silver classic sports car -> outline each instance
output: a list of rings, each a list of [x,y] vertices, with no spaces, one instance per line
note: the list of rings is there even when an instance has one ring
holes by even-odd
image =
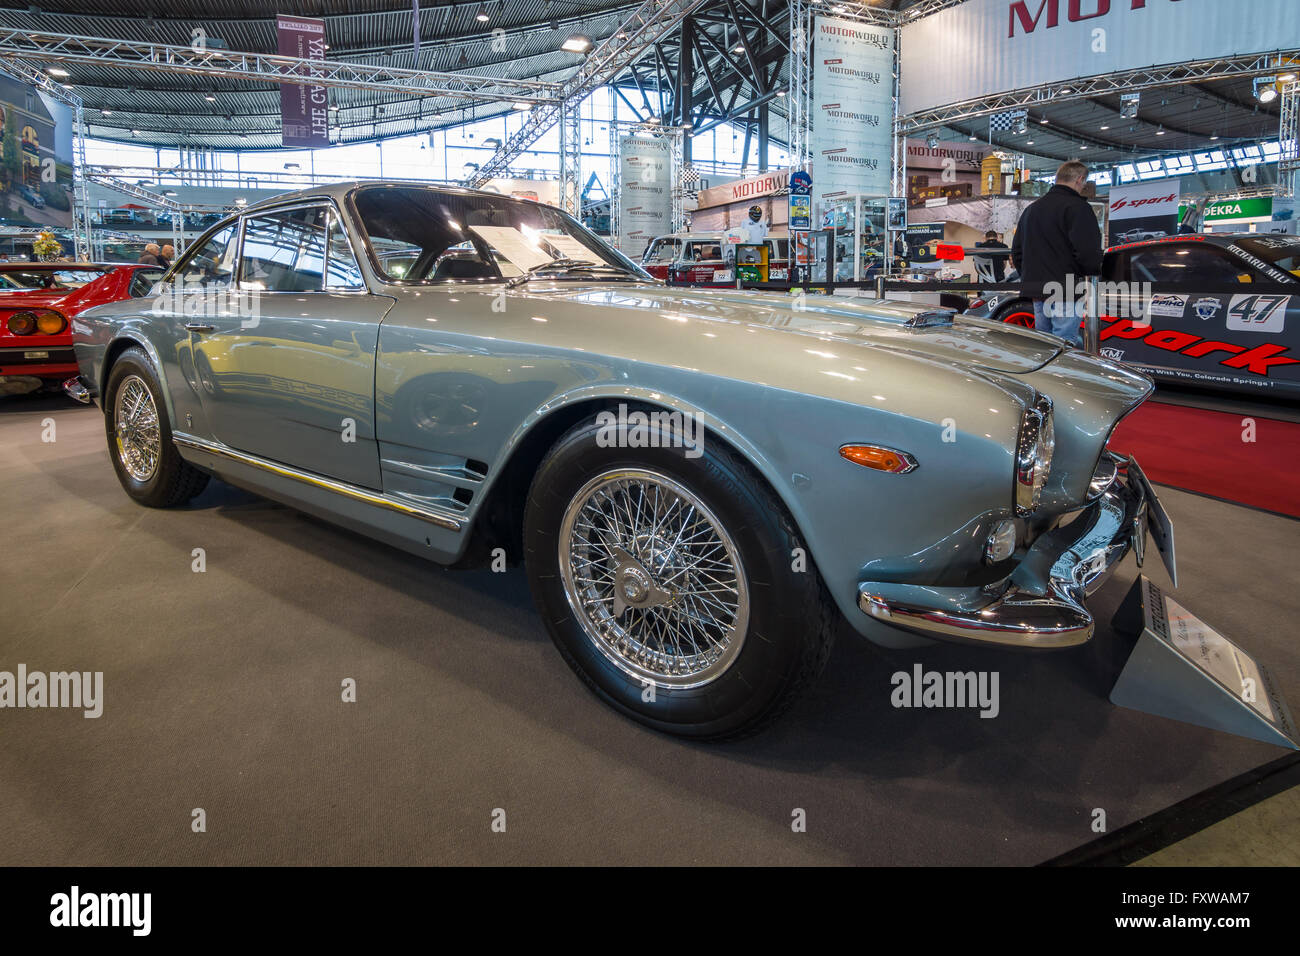
[[[127,494],[145,506],[174,507],[198,494],[212,475],[445,564],[524,562],[541,617],[564,658],[596,693],[619,710],[659,730],[709,739],[751,732],[779,715],[822,668],[841,617],[866,638],[894,648],[937,638],[1024,648],[1058,648],[1087,642],[1094,623],[1083,602],[1132,546],[1140,550],[1157,503],[1136,465],[1106,450],[1113,427],[1151,392],[1148,378],[1037,332],[912,304],[667,288],[562,212],[542,204],[465,190],[390,184],[340,184],[279,197],[217,224],[188,249],[150,296],[87,310],[74,323],[80,374],[66,390],[103,407],[110,459]]]

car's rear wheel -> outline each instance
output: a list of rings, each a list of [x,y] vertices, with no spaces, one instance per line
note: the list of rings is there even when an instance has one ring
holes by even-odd
[[[121,354],[113,365],[106,384],[104,401],[106,434],[110,456],[119,481],[127,494],[139,503],[152,507],[170,507],[184,503],[202,491],[210,477],[182,459],[173,442],[171,428],[157,375],[147,354],[138,348],[130,348]]]
[[[836,611],[783,504],[737,454],[715,442],[707,444],[698,458],[687,458],[681,449],[600,447],[596,423],[590,421],[569,431],[548,454],[534,478],[525,515],[525,557],[532,590],[552,637],[567,662],[605,701],[652,728],[685,736],[716,739],[753,733],[780,715],[823,667],[833,639]]]
[[[1028,328],[1035,328],[1035,318],[1032,301],[1028,299],[1018,299],[1001,306],[991,317],[996,321]]]

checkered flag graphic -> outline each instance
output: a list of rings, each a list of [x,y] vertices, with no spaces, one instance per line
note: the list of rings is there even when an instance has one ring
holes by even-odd
[[[1002,113],[992,114],[989,119],[989,133],[1014,131],[1018,128],[1023,129],[1027,116],[1027,110],[1015,110]]]

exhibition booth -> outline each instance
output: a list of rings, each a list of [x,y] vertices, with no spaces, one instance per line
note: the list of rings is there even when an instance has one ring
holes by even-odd
[[[1286,585],[1300,512],[1300,48],[1293,1],[1101,0],[596,0],[588,4],[364,4],[346,12],[252,0],[175,0],[174,9],[106,15],[93,3],[0,10],[0,514],[11,551],[0,615],[0,784],[14,809],[0,818],[0,866],[715,865],[1295,865],[1300,736],[1288,705],[1300,693],[1299,594]]]

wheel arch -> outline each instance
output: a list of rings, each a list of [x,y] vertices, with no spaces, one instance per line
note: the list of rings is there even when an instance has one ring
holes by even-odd
[[[104,402],[107,402],[106,388],[113,367],[124,352],[133,347],[137,347],[143,350],[149,358],[159,382],[169,421],[175,420],[171,394],[164,377],[163,364],[157,351],[147,338],[129,331],[122,331],[106,347],[97,385]]]
[[[522,557],[523,514],[531,481],[545,455],[569,429],[603,411],[616,411],[621,402],[637,408],[702,416],[705,436],[728,450],[781,501],[792,523],[806,542],[807,537],[799,523],[786,489],[760,464],[762,457],[737,430],[684,400],[657,390],[624,387],[612,392],[583,389],[548,402],[519,427],[508,443],[474,518],[471,536],[459,565],[477,566],[488,562],[493,549],[502,546],[513,563]]]

